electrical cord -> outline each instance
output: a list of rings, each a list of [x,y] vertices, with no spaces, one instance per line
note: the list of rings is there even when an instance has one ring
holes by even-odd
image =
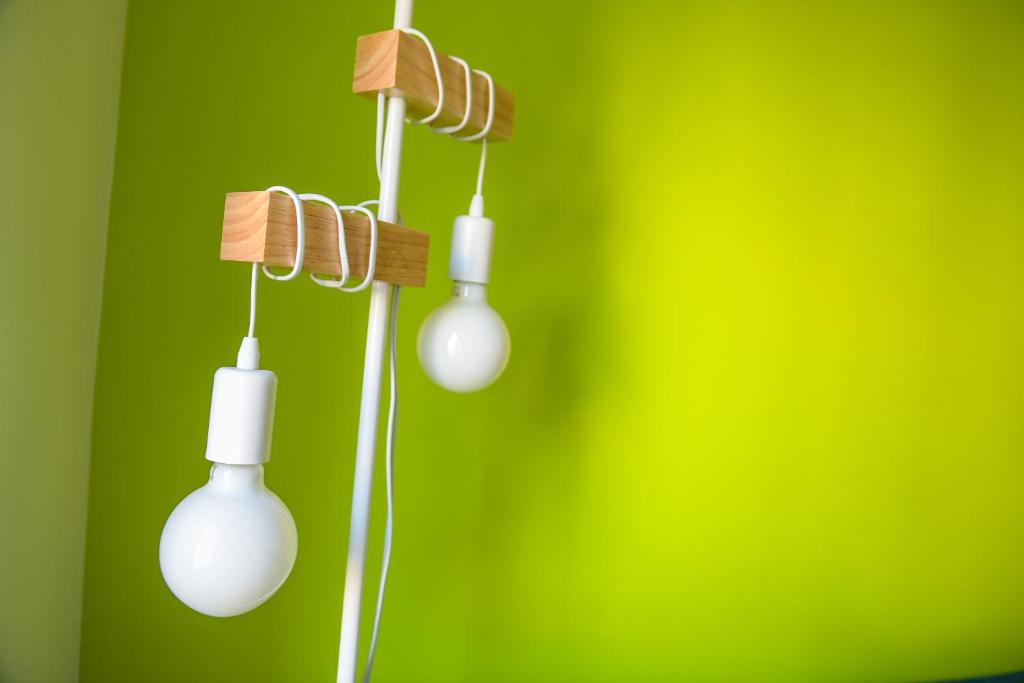
[[[240,351],[238,367],[247,366],[258,363],[258,344],[255,338],[255,330],[258,275],[260,268],[268,278],[278,281],[286,281],[294,279],[302,269],[304,256],[305,234],[305,222],[302,201],[299,195],[289,188],[275,185],[268,188],[266,192],[279,192],[289,196],[295,209],[296,233],[296,251],[293,269],[285,275],[277,275],[271,272],[266,265],[253,262],[251,271],[250,292],[250,308],[247,334]],[[258,366],[254,365],[252,369]]]
[[[375,143],[375,163],[378,182],[382,180],[382,168],[383,152],[384,122],[385,105],[386,103],[384,91],[379,91],[377,98],[377,113]]]
[[[397,321],[400,287],[396,285],[390,302],[389,357],[390,391],[385,457],[387,510],[380,576],[371,638],[362,681],[369,683],[379,637],[385,591],[392,550],[394,531],[394,456],[398,409],[397,363]],[[482,203],[482,192],[487,156],[487,138],[493,126],[495,113],[494,81],[487,72],[470,68],[464,60],[453,58],[464,67],[466,79],[466,111],[461,122],[456,126],[438,129],[434,132],[450,134],[461,130],[470,120],[472,96],[471,71],[484,76],[488,86],[488,112],[484,127],[477,134],[461,137],[451,135],[454,139],[466,141],[481,140],[481,154],[476,183],[476,196]],[[385,113],[387,103],[385,92],[378,92],[375,141],[375,163],[378,181],[382,179]],[[432,44],[425,35],[414,29],[403,29],[408,33],[420,38],[427,46],[432,58],[439,94],[437,106],[432,114],[422,119],[410,121],[419,124],[429,123],[439,116],[443,108],[444,88],[437,57]],[[370,201],[362,204],[378,203]]]
[[[375,613],[369,649],[363,677],[363,683],[369,683],[379,634],[383,603],[392,548],[394,509],[394,453],[398,413],[397,356],[397,321],[400,287],[396,286],[391,301],[389,341],[389,359],[390,391],[385,460],[387,509],[383,552]]]
[[[389,326],[389,408],[386,435],[385,464],[387,510],[386,514],[384,544],[382,552],[381,570],[370,643],[362,681],[366,683],[370,681],[380,630],[385,592],[393,542],[394,514],[394,457],[398,410],[397,359],[397,321],[400,287],[396,285],[390,303]],[[382,173],[382,159],[386,100],[383,91],[378,96],[377,126],[376,135],[376,166],[379,181]]]
[[[257,292],[257,287],[259,268],[259,264],[255,262],[252,264],[250,294],[250,311],[247,337],[254,337],[256,314]]]
[[[482,191],[487,155],[487,142],[486,138],[481,141],[481,156],[479,165],[476,189],[476,194],[482,196]]]

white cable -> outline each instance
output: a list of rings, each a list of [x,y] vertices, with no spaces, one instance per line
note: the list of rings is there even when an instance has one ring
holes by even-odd
[[[341,292],[352,293],[363,291],[373,282],[375,272],[379,230],[377,216],[363,205],[367,202],[363,202],[357,205],[344,206],[340,209],[363,213],[368,219],[370,226],[370,240],[366,274],[361,284],[351,287],[344,287],[339,284],[337,287]],[[339,239],[343,241],[342,228],[339,222]],[[340,258],[343,252],[339,251]]]
[[[380,576],[371,638],[362,681],[366,683],[370,681],[380,630],[386,586],[394,535],[394,457],[398,412],[397,359],[397,321],[400,287],[395,286],[390,305],[389,358],[390,390],[385,459],[387,507]],[[495,112],[494,83],[489,73],[473,69],[485,78],[488,84],[488,113],[484,127],[476,134],[462,137],[452,136],[456,139],[467,141],[482,140],[481,155],[475,194],[481,195],[486,164],[487,148],[487,138],[493,126]],[[402,29],[422,39],[430,52],[436,76],[439,96],[437,106],[432,115],[411,123],[425,124],[435,120],[443,109],[444,88],[436,53],[428,38],[416,29]],[[379,181],[382,174],[383,139],[386,101],[383,91],[378,96],[375,149],[375,163]],[[462,64],[466,74],[466,108],[462,121],[455,126],[436,129],[436,132],[449,134],[463,129],[471,117],[472,91],[471,70],[463,59],[452,57]],[[375,200],[368,200],[360,205],[380,204]]]
[[[429,115],[418,120],[408,119],[409,122],[416,125],[429,124],[438,118],[443,111],[444,99],[444,91],[443,80],[438,58],[435,50],[429,38],[422,32],[412,27],[400,29],[404,32],[419,38],[427,47],[430,55],[435,75],[438,92],[438,100],[435,110]]]
[[[454,139],[462,141],[472,141],[481,140],[481,155],[478,172],[476,188],[476,195],[481,197],[486,164],[487,150],[487,138],[491,132],[494,124],[496,104],[495,99],[495,85],[493,79],[488,72],[482,70],[474,69],[471,71],[483,76],[488,86],[488,111],[483,128],[477,133],[467,136],[450,136]],[[456,57],[451,57],[464,65],[467,70],[466,86],[467,90],[466,103],[466,111],[463,121],[453,130],[437,128],[436,132],[456,132],[466,125],[469,119],[471,111],[472,93],[472,81],[469,74],[468,65],[462,60]]]
[[[345,293],[356,293],[364,290],[372,283],[375,273],[377,248],[379,231],[377,219],[373,212],[364,207],[367,202],[363,202],[358,205],[340,206],[334,201],[326,196],[314,193],[305,193],[298,196],[302,200],[310,200],[323,203],[331,207],[336,215],[337,227],[339,261],[341,274],[339,279],[327,278],[321,278],[315,273],[310,273],[310,277],[317,285],[333,288]],[[347,252],[343,211],[361,212],[366,216],[370,225],[370,240],[366,275],[360,284],[352,287],[345,287],[350,274],[350,266]]]
[[[486,163],[487,151],[487,139],[483,138],[481,145],[481,156],[479,165],[476,189],[476,194],[482,196],[482,189]]]
[[[478,74],[484,77],[488,85],[488,112],[484,127],[477,133],[467,136],[452,136],[454,139],[464,141],[474,141],[486,138],[490,134],[493,127],[495,115],[495,85],[493,79],[489,73],[485,71],[473,68],[473,72]]]
[[[304,193],[299,195],[300,199],[316,201],[330,206],[336,215],[339,259],[341,275],[339,279],[327,278],[321,278],[315,272],[310,272],[310,277],[316,284],[327,287],[342,289],[347,282],[350,272],[345,235],[344,221],[341,207],[333,200],[323,195],[314,193]]]
[[[466,94],[465,113],[460,123],[452,126],[433,128],[433,132],[440,134],[453,134],[461,131],[468,123],[471,117],[472,109],[472,73],[468,63],[465,60],[453,55],[448,57],[462,65],[465,74],[466,88]]]
[[[386,515],[384,545],[382,552],[381,572],[379,581],[371,639],[362,680],[366,683],[370,681],[380,630],[385,592],[393,539],[394,501],[394,451],[397,427],[398,399],[397,370],[397,318],[400,287],[396,285],[390,302],[389,359],[389,372],[390,388],[385,460],[387,511]],[[376,129],[376,163],[379,181],[381,176],[383,139],[386,102],[383,93],[379,93]],[[373,205],[379,206],[379,200],[370,199],[360,203],[361,208]],[[396,211],[399,224],[402,223],[401,214]]]
[[[378,592],[371,638],[362,683],[369,683],[378,639],[393,538],[394,508],[394,452],[398,413],[397,356],[397,319],[400,287],[396,285],[392,296],[390,318],[389,355],[390,385],[389,408],[386,438],[386,449],[385,458],[387,507],[384,543]]]
[[[258,263],[254,262],[252,265],[251,278],[250,305],[250,309],[248,331],[247,337],[254,337],[256,314],[257,282],[258,280]]]
[[[380,184],[382,177],[383,142],[385,123],[384,115],[386,104],[386,98],[383,91],[379,91],[377,101],[377,114],[375,144],[375,160],[378,182]]]
[[[292,270],[287,275],[274,275],[266,265],[261,266],[264,274],[271,279],[279,281],[287,281],[295,278],[302,270],[304,255],[305,233],[305,225],[302,201],[298,195],[292,189],[282,186],[272,186],[266,191],[284,193],[290,197],[295,208],[296,218],[296,253]]]
[[[250,311],[247,337],[253,338],[255,330],[258,274],[260,267],[269,278],[279,281],[285,281],[293,279],[302,269],[304,253],[305,231],[305,225],[302,201],[299,195],[289,188],[282,186],[271,186],[266,192],[280,192],[289,196],[293,203],[296,214],[296,253],[292,271],[285,275],[276,275],[269,271],[268,267],[256,262],[252,264],[250,288]]]

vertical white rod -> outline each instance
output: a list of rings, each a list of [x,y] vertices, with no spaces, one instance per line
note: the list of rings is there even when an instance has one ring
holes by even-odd
[[[394,23],[393,28],[407,28],[411,27],[413,6],[413,0],[396,0],[395,7]]]
[[[389,284],[375,281],[371,289],[361,402],[358,429],[348,554],[343,601],[337,679],[338,683],[355,683],[360,620],[372,480],[379,412],[381,379],[391,288]],[[395,222],[397,218],[398,193],[402,138],[406,105],[402,97],[388,97],[378,212],[380,220]],[[396,0],[394,28],[408,28],[411,22],[412,0]]]

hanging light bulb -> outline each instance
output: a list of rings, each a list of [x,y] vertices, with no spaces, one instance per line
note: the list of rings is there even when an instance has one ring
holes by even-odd
[[[257,340],[251,336],[244,338],[236,367],[220,368],[215,374],[206,457],[213,463],[208,483],[182,500],[167,519],[160,541],[159,558],[163,578],[176,597],[193,609],[209,616],[228,617],[250,611],[271,597],[289,576],[297,553],[297,536],[294,522],[285,504],[263,484],[263,465],[269,458],[277,379],[273,372],[258,369],[259,355]]]
[[[454,282],[451,300],[432,312],[424,322],[419,331],[417,349],[421,365],[428,376],[440,386],[454,392],[473,392],[488,386],[500,376],[508,361],[510,350],[509,333],[502,319],[488,304],[486,299],[494,226],[493,220],[483,216],[483,197],[479,193],[473,196],[469,216],[460,216],[455,219],[449,268],[449,276]]]

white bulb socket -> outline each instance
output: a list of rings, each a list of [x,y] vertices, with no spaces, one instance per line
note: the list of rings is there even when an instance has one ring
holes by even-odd
[[[224,367],[216,371],[213,388],[206,455],[206,459],[217,463],[245,465],[268,463],[270,456],[277,379],[273,371]]]
[[[449,267],[449,278],[454,281],[467,283],[488,284],[489,278],[494,228],[494,221],[481,215],[462,215],[455,219],[453,231]]]

